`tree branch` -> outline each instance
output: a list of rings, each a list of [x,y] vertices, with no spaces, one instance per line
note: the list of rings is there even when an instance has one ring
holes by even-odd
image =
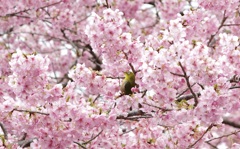
[[[177,98],[181,96],[189,90],[189,88],[186,89],[180,93],[178,94]],[[195,83],[190,86],[192,87],[197,83]]]
[[[74,141],[74,143],[78,145],[84,149],[88,149],[84,146],[86,145],[98,137],[103,131],[103,128],[97,135],[93,137],[89,140],[82,143],[81,143]]]
[[[29,9],[20,10],[20,11],[7,14],[3,16],[0,16],[1,17],[12,17],[17,15],[18,14],[30,11],[30,10],[34,10],[32,9],[29,8]],[[60,1],[50,4],[37,8],[40,9],[44,9],[44,8],[56,5],[62,2],[61,0]]]
[[[35,114],[47,115],[48,117],[49,113],[47,113],[36,111],[24,110],[18,109],[14,109],[10,112],[18,111],[19,112],[26,112],[30,114],[34,114],[37,113]]]
[[[194,100],[194,107],[196,107],[198,103],[198,97],[192,89],[189,79],[189,76],[187,76],[186,72],[183,67],[180,61],[179,64],[184,74],[184,77],[186,81],[188,87],[190,91],[193,96]]]
[[[103,131],[103,128],[97,135],[93,137],[89,140],[85,142],[81,143],[85,145],[89,143],[98,137]]]
[[[119,135],[121,136],[130,132],[134,131],[136,128],[132,128],[134,129],[127,130],[129,131],[123,130],[123,133]]]
[[[178,103],[179,102],[183,100],[189,100],[195,97],[191,94],[186,94],[188,95],[184,95],[177,98]],[[200,93],[196,93],[196,94],[198,98],[201,94]]]
[[[7,135],[7,131],[4,126],[3,123],[0,122],[0,126],[2,130],[4,135],[4,139],[8,140],[6,139],[8,139]]]
[[[234,75],[230,80],[229,78],[230,83],[236,83],[240,82],[240,77],[238,75]]]
[[[172,109],[168,109],[159,107],[154,105],[149,104],[145,102],[142,104],[148,105],[148,106],[156,108],[164,112],[168,111],[172,111]]]
[[[191,148],[199,142],[204,136],[207,132],[211,130],[214,125],[215,124],[211,124],[206,130],[201,137],[192,144],[187,147],[187,149],[190,149]]]
[[[240,86],[232,86],[228,89],[233,89],[240,88]]]
[[[217,146],[214,145],[209,142],[204,142],[206,143],[212,147],[214,149],[218,149]]]
[[[183,77],[184,77],[184,75],[171,72],[170,73],[176,76]]]
[[[128,63],[133,73],[136,75],[137,71],[136,72],[132,64],[130,63]],[[128,57],[126,53],[124,52],[123,52],[127,60],[128,60]]]
[[[219,137],[213,138],[209,140],[205,141],[207,142],[210,142],[214,140],[220,139],[226,137],[233,135],[235,135],[240,132],[240,130],[236,131],[235,131],[229,134],[223,135]]]
[[[232,127],[240,129],[238,128],[240,128],[240,124],[236,123],[237,122],[230,121],[226,119],[224,119],[222,123],[226,125],[232,126]]]
[[[91,54],[95,61],[94,61],[96,65],[96,68],[95,69],[99,71],[103,68],[100,67],[102,63],[98,56],[94,53],[92,47],[88,44],[87,43],[86,48],[90,49],[89,50],[90,55]]]
[[[223,18],[219,27],[218,28],[217,32],[215,34],[211,35],[211,36],[207,44],[208,47],[212,46],[210,45],[215,36],[217,35],[220,30],[224,25],[224,24],[227,19],[228,18],[224,15],[226,15],[226,11],[224,11]]]
[[[240,26],[240,24],[236,23],[237,24],[225,24],[222,26]]]
[[[29,147],[30,147],[30,145],[33,141],[33,140],[38,138],[34,138],[26,140],[18,141],[18,145],[22,147],[22,148]]]
[[[135,111],[131,111],[126,115],[128,116],[121,115],[117,116],[116,120],[117,119],[119,119],[130,120],[137,121],[142,118],[150,118],[154,117],[150,114],[148,114],[144,112],[141,110],[137,110]]]

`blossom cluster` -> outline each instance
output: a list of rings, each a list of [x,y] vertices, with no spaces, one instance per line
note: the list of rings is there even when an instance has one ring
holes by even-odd
[[[240,4],[239,0],[228,1],[224,0],[162,0],[158,1],[150,0],[131,1],[127,0],[77,0],[50,0],[46,1],[38,0],[19,1],[9,0],[0,4],[0,115],[0,148],[32,148],[40,149],[47,148],[51,149],[82,148],[120,148],[127,149],[164,148],[168,149],[177,148],[231,148],[236,149],[240,147],[239,99],[240,87],[240,19],[239,14]],[[124,75],[128,72],[132,72],[135,86],[131,88],[132,94],[125,94],[122,90],[128,82],[123,86]]]

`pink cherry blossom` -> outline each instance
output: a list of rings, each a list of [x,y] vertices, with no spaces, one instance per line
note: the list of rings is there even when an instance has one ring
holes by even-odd
[[[150,0],[140,0],[136,1],[124,0],[50,0],[46,1],[38,0],[1,1],[0,8],[0,133],[0,149],[10,148],[63,149],[87,148],[96,149],[102,148],[111,149],[138,149],[207,148],[239,148],[240,124],[239,108],[240,78],[240,38],[239,0],[211,0],[162,0],[158,1]],[[123,85],[123,79],[131,71],[133,75],[127,83]],[[126,94],[122,88],[131,90],[132,94]]]

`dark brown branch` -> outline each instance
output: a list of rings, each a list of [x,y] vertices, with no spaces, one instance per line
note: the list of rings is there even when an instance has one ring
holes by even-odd
[[[206,143],[214,149],[218,149],[217,146],[214,145],[209,142],[204,142]]]
[[[130,62],[129,65],[133,73],[136,75],[137,72],[135,70],[132,64]]]
[[[94,60],[94,62],[96,65],[95,71],[96,70],[100,71],[102,69],[101,66],[102,63],[98,56],[94,53],[92,47],[88,44],[87,43],[86,48],[90,49],[89,50],[89,52],[92,56]]]
[[[95,99],[93,101],[94,104],[100,96],[100,94],[98,94],[96,98],[95,96]]]
[[[84,146],[86,145],[98,137],[103,131],[102,129],[97,135],[93,137],[89,140],[82,143],[81,143],[74,141],[74,143],[75,143],[84,149],[88,149]]]
[[[142,98],[146,95],[147,91],[148,90],[145,90],[140,93],[143,93],[141,97]]]
[[[193,148],[193,146],[197,144],[204,136],[207,132],[211,130],[214,125],[215,124],[211,124],[202,135],[201,137],[192,144],[187,147],[187,149]]]
[[[202,89],[204,90],[204,86],[202,84],[198,83],[197,83],[201,88]]]
[[[128,131],[124,130],[123,131],[122,135],[121,133],[120,136],[126,134],[135,130],[137,128],[134,128],[129,130]]]
[[[141,110],[136,110],[128,112],[127,117],[131,117],[135,116],[144,115],[145,113]]]
[[[16,17],[21,18],[30,19],[32,17],[21,15],[15,15]]]
[[[0,34],[0,36],[3,36],[4,34],[8,34],[12,32],[14,29],[14,27],[12,27],[10,28],[4,32]]]
[[[22,147],[22,148],[29,147],[30,147],[30,145],[33,141],[33,140],[38,138],[34,138],[26,140],[18,141],[18,145]]]
[[[117,116],[116,120],[117,119],[119,119],[130,120],[137,121],[142,118],[150,118],[154,117],[150,114],[148,114],[140,110],[135,110],[137,111],[131,111],[126,115],[128,116],[121,115]]]
[[[128,63],[133,73],[136,75],[136,73],[139,71],[135,71],[135,70],[132,64],[130,63]],[[127,60],[128,60],[128,57],[126,53],[124,52],[123,52]]]
[[[171,72],[170,73],[172,74],[180,77],[184,77],[184,75]]]
[[[237,24],[225,24],[222,26],[240,26],[240,24],[236,23]]]
[[[80,143],[75,141],[73,142],[81,147],[81,148],[86,149],[88,149]]]
[[[232,127],[240,129],[238,128],[240,128],[240,124],[239,124],[235,122],[230,121],[226,119],[224,119],[222,123],[226,125],[232,126]]]
[[[62,0],[59,1],[45,6],[40,7],[39,9],[44,9],[44,8],[56,5],[62,2]]]
[[[12,17],[17,15],[18,14],[19,14],[30,11],[30,10],[34,10],[32,9],[28,8],[30,9],[20,10],[20,11],[7,14],[4,16],[0,16],[1,17]],[[37,9],[44,9],[44,8],[56,5],[62,2],[63,1],[59,1],[45,6],[43,6]]]
[[[23,133],[22,137],[17,141],[22,141],[26,139],[27,135],[27,133]]]
[[[153,5],[155,7],[156,6],[155,1],[149,1],[151,2],[147,2],[146,4]]]
[[[198,97],[195,93],[192,88],[189,80],[189,76],[187,76],[186,72],[183,67],[180,61],[179,64],[184,74],[184,77],[186,81],[188,87],[190,91],[193,96],[194,100],[194,107],[196,107],[198,103]]]
[[[108,0],[104,0],[106,1],[106,7],[109,8],[110,8],[109,5]]]
[[[152,118],[152,116],[150,115],[139,116],[131,117],[125,117],[121,115],[117,117],[117,119],[130,120],[135,121],[139,121],[139,119],[144,118]]]
[[[233,86],[228,89],[233,89],[240,88],[240,86]]]
[[[29,34],[33,36],[34,35],[46,37],[50,38],[48,39],[50,40],[55,39],[53,40],[60,41],[64,41],[69,42],[64,39],[63,39],[57,37],[51,36],[47,34],[38,33],[30,32],[14,32],[14,34]],[[56,50],[54,51],[58,51],[60,50]]]
[[[83,143],[81,143],[85,145],[89,143],[98,137],[103,131],[103,128],[97,135],[93,137],[89,140]]]
[[[236,83],[240,82],[240,77],[238,75],[234,75],[230,80],[229,78],[230,83]]]
[[[177,98],[178,103],[179,102],[183,100],[189,100],[195,97],[191,94],[186,94],[188,95],[184,95]],[[196,93],[196,94],[198,98],[201,94],[200,93]]]
[[[50,115],[47,113],[36,111],[25,110],[17,109],[13,109],[12,112],[16,111],[21,112],[26,112],[30,114],[34,114],[37,113],[35,114],[48,115],[46,116]]]
[[[191,94],[183,95],[182,93],[180,94],[176,97],[178,102],[182,101],[183,100],[189,100],[195,97]],[[239,80],[239,78],[235,76],[230,79],[229,81],[232,82],[238,82]],[[240,86],[232,86],[228,89],[233,89],[240,88]],[[201,95],[199,91],[198,93],[195,93],[197,96],[198,97],[202,96]],[[204,88],[201,84],[197,83],[203,90]],[[192,87],[195,83],[191,86]],[[186,90],[188,90],[187,88]],[[183,93],[185,93],[184,91]]]
[[[155,1],[151,1],[153,2],[149,2],[145,4],[149,4],[153,6],[154,7],[151,7],[156,9],[156,14],[155,12],[156,17],[155,18],[155,22],[151,25],[146,26],[141,28],[142,29],[148,28],[152,28],[156,26],[159,22],[161,19],[157,10],[156,6]]]
[[[105,76],[106,78],[113,79],[119,79],[117,80],[121,79],[124,79],[124,77],[117,77],[109,76]],[[100,73],[97,71],[96,70],[96,75],[100,76],[104,76],[104,75]]]
[[[223,135],[219,137],[213,138],[209,140],[205,141],[207,142],[210,142],[214,140],[217,140],[222,138],[232,136],[230,135],[235,135],[240,132],[240,130],[236,131],[235,131],[229,134]]]
[[[24,9],[26,10],[22,10],[17,12],[7,14],[3,16],[0,16],[1,17],[12,17],[18,14],[26,12],[32,9]]]
[[[73,143],[75,143],[79,146],[84,149],[88,149],[80,143],[76,142]]]
[[[181,96],[189,90],[189,88],[186,88],[185,90],[178,94],[177,98]],[[190,86],[192,87],[197,83],[195,83]]]
[[[8,140],[6,139],[8,139],[7,135],[7,131],[2,123],[0,121],[0,126],[4,135],[4,139]]]
[[[149,104],[145,102],[142,104],[148,105],[148,106],[156,108],[164,112],[168,111],[172,111],[172,109],[168,109],[159,107],[154,105]]]
[[[211,35],[209,40],[207,44],[207,46],[210,46],[208,47],[212,46],[210,45],[215,36],[217,35],[220,30],[224,25],[224,24],[227,19],[228,18],[224,15],[226,15],[226,11],[224,11],[223,18],[219,27],[218,28],[217,32],[215,34]]]

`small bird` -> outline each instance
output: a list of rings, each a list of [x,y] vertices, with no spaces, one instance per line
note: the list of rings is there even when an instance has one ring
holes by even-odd
[[[128,95],[132,94],[132,90],[131,92],[132,87],[134,87],[136,85],[135,80],[135,75],[134,73],[129,71],[130,72],[125,72],[124,75],[125,77],[122,83],[121,87],[121,91],[123,95]]]

